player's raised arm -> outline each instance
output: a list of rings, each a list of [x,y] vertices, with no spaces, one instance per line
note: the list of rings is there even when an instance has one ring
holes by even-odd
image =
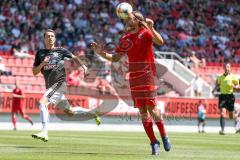
[[[156,31],[154,27],[154,23],[152,19],[146,18],[143,17],[141,13],[140,15],[140,12],[137,11],[133,11],[129,16],[131,19],[132,15],[137,20],[147,29],[152,32],[153,38],[153,42],[158,45],[163,45],[164,43],[164,41],[161,35]]]
[[[105,52],[107,51],[104,51],[100,45],[95,42],[94,41],[91,45],[91,48],[94,52],[102,57],[107,60],[112,62],[116,62],[120,60],[122,56],[121,54],[113,54],[115,55]]]
[[[153,36],[153,42],[158,45],[163,45],[164,43],[164,41],[161,35],[156,31],[154,27],[154,23],[153,20],[152,20],[148,18],[145,19],[145,20],[150,31],[152,32]]]

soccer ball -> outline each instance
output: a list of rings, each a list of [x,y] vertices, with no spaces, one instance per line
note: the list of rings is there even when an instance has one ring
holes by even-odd
[[[133,9],[131,5],[128,3],[124,2],[119,4],[118,5],[116,9],[116,12],[117,16],[121,19],[127,19],[129,14],[130,13],[134,10]]]

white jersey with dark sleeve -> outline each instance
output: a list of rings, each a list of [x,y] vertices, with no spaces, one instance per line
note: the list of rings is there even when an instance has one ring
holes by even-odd
[[[36,67],[40,65],[44,60],[46,58],[50,59],[49,60],[48,64],[43,67],[41,71],[41,72],[44,76],[46,88],[49,88],[56,83],[59,83],[66,82],[66,74],[64,65],[64,61],[66,58],[71,59],[72,57],[72,53],[68,50],[64,48],[58,47],[55,48],[50,50],[48,49],[42,49],[38,51],[35,57],[34,63],[33,66]]]

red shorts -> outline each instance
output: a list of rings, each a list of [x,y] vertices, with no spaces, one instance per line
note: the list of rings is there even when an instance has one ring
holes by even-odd
[[[13,106],[11,112],[16,113],[22,113],[23,112],[23,108],[20,106]]]
[[[139,91],[141,92],[137,91],[131,91],[132,98],[134,102],[134,106],[135,108],[139,108],[147,106],[155,106],[157,105],[156,90],[152,90],[154,91],[141,91],[143,92]]]
[[[156,97],[152,98],[133,98],[134,103],[134,107],[137,108],[141,108],[147,106],[156,106],[157,105],[157,101]]]

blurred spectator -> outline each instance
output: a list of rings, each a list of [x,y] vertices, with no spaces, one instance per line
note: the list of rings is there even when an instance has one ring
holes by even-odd
[[[189,58],[189,62],[192,64],[191,67],[198,68],[200,65],[201,60],[199,60],[196,56],[196,52],[192,51],[190,54]]]
[[[103,43],[111,42],[116,43],[116,39],[121,35],[117,34],[124,29],[122,22],[118,19],[115,13],[115,8],[118,3],[123,1],[118,0],[114,1],[101,0],[97,1],[93,0],[76,0],[70,1],[54,0],[46,1],[42,0],[30,1],[10,1],[4,0],[0,2],[0,50],[6,51],[11,49],[13,45],[18,45],[23,42],[27,44],[20,47],[19,52],[15,51],[15,55],[20,57],[25,56],[26,51],[33,52],[39,48],[43,48],[43,43],[39,40],[43,35],[41,34],[44,29],[49,28],[56,30],[57,34],[58,44],[70,48],[81,47],[82,50],[86,50],[89,43],[94,40],[100,41]],[[161,32],[166,41],[165,45],[157,48],[166,51],[174,51],[181,55],[185,46],[192,48],[196,53],[196,58],[200,59],[202,53],[198,54],[200,48],[208,48],[214,45],[212,57],[205,60],[222,61],[222,58],[229,58],[231,50],[227,49],[229,43],[235,42],[234,49],[239,49],[240,43],[239,28],[240,20],[239,9],[237,0],[225,1],[220,1],[216,0],[210,1],[204,0],[200,2],[194,2],[186,0],[176,1],[148,1],[136,0],[132,2],[146,17],[150,17],[155,21],[156,29]],[[219,56],[220,52],[223,57]]]
[[[203,82],[200,76],[201,75],[196,75],[195,79],[193,79],[192,84],[193,89],[194,93],[194,96],[197,97],[201,97],[202,96],[203,86]]]
[[[68,75],[67,80],[67,84],[70,86],[79,86],[81,83],[84,77],[83,75],[84,75],[82,70],[80,69],[76,69],[78,70],[74,70],[69,74]]]
[[[4,63],[2,63],[2,59],[0,56],[0,75],[6,75],[7,76],[12,74],[11,71],[7,68],[6,67]]]
[[[28,43],[24,43],[20,44],[19,50],[16,46],[15,48],[15,46],[12,48],[13,56],[17,58],[25,58],[34,57],[28,53],[30,53],[29,49],[30,45],[29,47]]]

